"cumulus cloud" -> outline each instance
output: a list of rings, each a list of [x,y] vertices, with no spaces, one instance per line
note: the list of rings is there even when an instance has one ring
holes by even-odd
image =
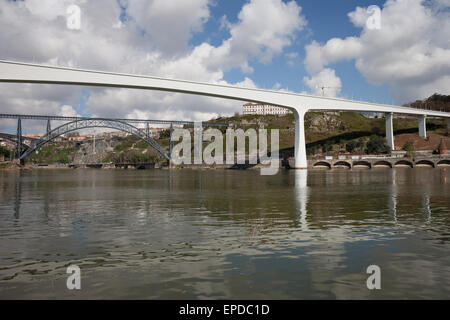
[[[58,112],[57,115],[61,116],[70,117],[77,117],[81,116],[72,106],[68,105],[63,105]]]
[[[358,39],[354,37],[349,37],[344,40],[337,38],[330,39],[323,47],[318,42],[314,41],[305,48],[306,52],[305,65],[307,71],[311,74],[319,72],[326,66],[332,63],[342,60],[347,60],[356,58],[361,52],[363,48]]]
[[[2,59],[33,62],[102,70],[141,74],[206,82],[228,84],[223,78],[225,71],[236,68],[251,72],[251,61],[269,63],[274,56],[282,54],[284,49],[290,46],[296,35],[306,25],[306,20],[301,14],[301,8],[293,1],[285,2],[281,0],[249,1],[242,8],[235,23],[223,22],[222,27],[228,29],[229,35],[218,47],[206,42],[191,47],[190,40],[195,33],[201,32],[210,15],[211,0],[195,0],[178,2],[162,0],[122,0],[118,1],[102,0],[91,1],[79,0],[28,0],[15,2],[0,0],[0,55]],[[130,118],[144,115],[149,118],[204,120],[219,114],[230,114],[240,109],[241,103],[234,101],[170,93],[125,89],[89,88],[84,112],[95,116],[126,117]],[[83,88],[45,85],[0,84],[0,93],[3,112],[47,114],[59,114],[62,105],[74,106],[82,95]],[[71,30],[66,27],[67,8],[71,3],[81,7],[81,30]],[[248,77],[238,85],[256,87],[255,83]]]
[[[252,69],[248,65],[249,58],[254,58],[263,63],[267,63],[271,61],[274,55],[280,54],[284,48],[290,45],[295,36],[296,32],[304,28],[306,21],[305,17],[301,15],[301,8],[293,0],[287,3],[277,0],[266,0],[264,1],[252,0],[244,6],[238,16],[239,21],[235,24],[226,23],[221,25],[225,25],[228,27],[231,37],[223,42],[218,48],[212,48],[209,57],[209,65],[212,69],[219,67],[226,68],[230,68],[238,66],[245,72],[252,72]]]
[[[381,11],[381,30],[367,28],[366,22],[368,15],[366,8],[357,8],[348,15],[351,22],[362,30],[358,37],[334,38],[322,45],[314,41],[306,47],[305,69],[312,74],[317,73],[333,63],[345,60],[355,60],[355,66],[371,84],[388,84],[391,89],[391,93],[398,103],[402,103],[429,96],[435,92],[446,94],[450,93],[450,23],[449,0],[433,0],[429,1],[415,0],[387,0]]]
[[[342,84],[340,78],[335,75],[335,70],[327,68],[314,75],[310,77],[304,77],[303,81],[310,89],[313,94],[318,95],[322,95],[322,87],[324,87],[324,95],[328,97],[334,97],[338,96],[341,90],[341,86]]]
[[[193,32],[197,32],[202,31],[203,24],[209,19],[210,12],[208,6],[209,0],[170,1],[165,0],[153,0],[149,1],[126,1],[124,4],[130,17],[135,20],[138,26],[144,32],[143,41],[150,44],[154,49],[162,52],[167,55],[174,55],[182,53],[188,49],[188,42]],[[170,28],[167,27],[170,22]]]

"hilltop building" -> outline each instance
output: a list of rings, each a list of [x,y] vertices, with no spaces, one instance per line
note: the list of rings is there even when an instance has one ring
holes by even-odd
[[[249,103],[247,103],[243,105],[243,115],[283,115],[288,114],[293,112],[289,110],[289,109],[281,107],[271,105],[259,104]]]

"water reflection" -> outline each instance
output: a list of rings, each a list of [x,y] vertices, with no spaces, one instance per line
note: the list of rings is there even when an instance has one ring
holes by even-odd
[[[17,171],[17,176],[15,180],[15,186],[14,191],[15,189],[14,206],[14,217],[19,220],[20,214],[20,210],[22,199],[22,171]]]
[[[428,170],[395,169],[364,171],[283,171],[277,176],[260,176],[258,171],[197,171],[193,170],[113,171],[94,170],[13,172],[0,172],[0,298],[9,297],[70,297],[64,287],[66,277],[64,265],[78,263],[84,271],[83,298],[270,298],[366,298],[445,297],[450,294],[449,221],[450,207],[449,172],[444,169]],[[385,289],[375,295],[367,291],[365,268],[371,264],[380,265],[384,273]],[[405,270],[404,264],[417,267],[431,283],[441,283],[440,289],[433,288],[424,281],[418,282],[419,273],[410,268]],[[51,281],[61,283],[60,287],[51,286]]]
[[[429,186],[424,186],[423,194],[422,203],[422,213],[427,222],[430,222],[431,218],[431,210],[430,199]]]
[[[309,190],[307,184],[308,172],[305,170],[296,170],[294,174],[295,178],[295,183],[294,192],[295,190],[296,211],[298,215],[298,219],[302,231],[308,231],[307,215],[308,195]]]
[[[388,208],[394,222],[395,223],[397,223],[397,182],[396,180],[397,170],[391,169],[389,171],[391,178],[391,183],[389,187],[390,192],[390,196],[388,199]]]

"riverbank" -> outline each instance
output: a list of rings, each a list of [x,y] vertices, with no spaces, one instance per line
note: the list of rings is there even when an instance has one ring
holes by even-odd
[[[107,170],[149,170],[153,169],[166,170],[179,170],[183,169],[198,170],[225,170],[229,169],[233,170],[246,170],[259,169],[264,167],[268,167],[268,165],[258,164],[216,164],[212,165],[202,164],[188,164],[174,165],[170,168],[167,164],[155,163],[138,163],[134,164],[128,163],[106,163],[84,164],[58,164],[60,163],[52,164],[30,164],[20,165],[14,162],[9,162],[11,163],[0,164],[0,170],[52,170],[56,169],[65,170],[90,169]]]
[[[413,168],[428,167],[433,168],[450,167],[450,155],[419,155],[411,157],[401,155],[385,156],[374,155],[346,156],[333,157],[331,156],[308,159],[308,169],[312,169],[316,170],[323,169],[363,169],[408,167]],[[52,170],[56,169],[63,170],[95,169],[102,170],[183,170],[254,170],[271,167],[270,165],[262,164],[216,164],[212,165],[200,164],[188,164],[174,165],[170,167],[165,163],[138,163],[134,164],[120,163],[77,164],[28,164],[21,166],[18,163],[12,162],[0,164],[0,170]],[[279,161],[279,167],[281,170],[294,168],[294,157],[290,157]]]

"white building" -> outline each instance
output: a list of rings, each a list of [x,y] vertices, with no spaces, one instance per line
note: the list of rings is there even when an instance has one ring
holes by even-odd
[[[259,104],[247,103],[243,105],[243,115],[283,115],[287,114],[292,113],[289,109],[281,107],[271,105]]]

